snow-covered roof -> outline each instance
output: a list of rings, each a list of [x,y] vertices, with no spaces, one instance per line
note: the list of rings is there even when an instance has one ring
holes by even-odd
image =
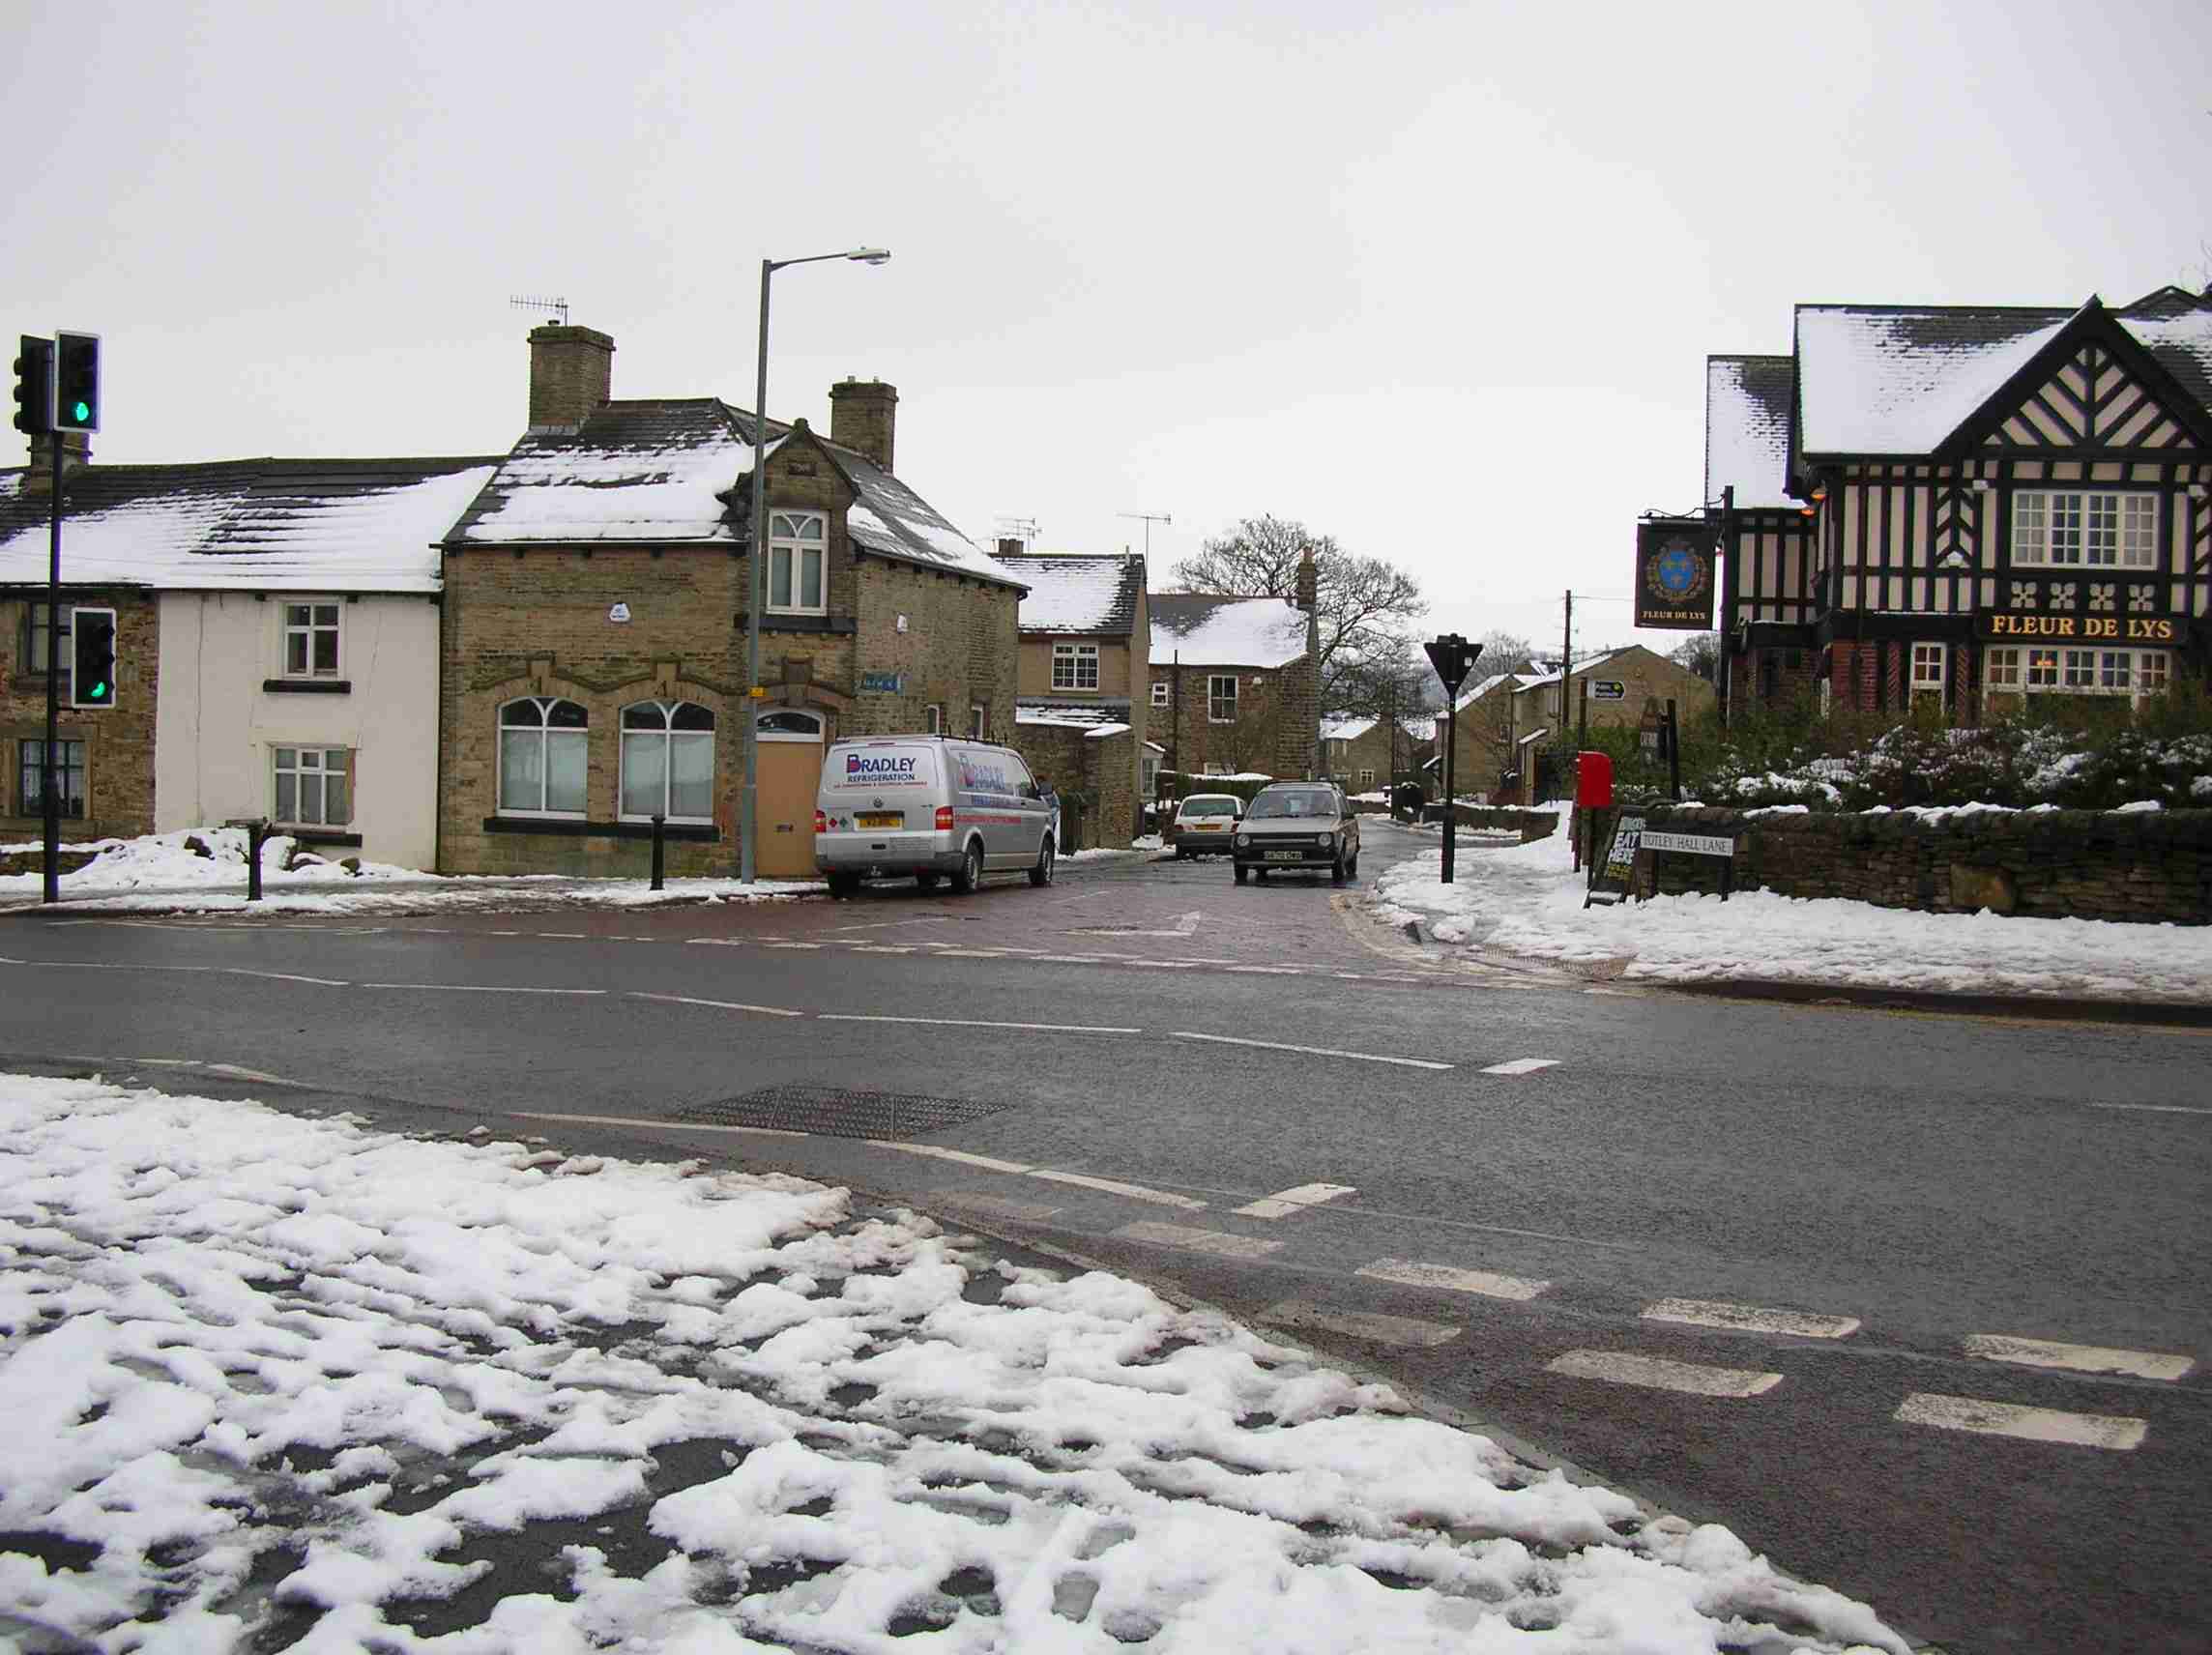
[[[1017,698],[1016,712],[1018,722],[1074,728],[1091,728],[1111,723],[1126,724],[1129,705],[1127,698],[1108,698],[1104,701],[1064,702],[1039,697]]]
[[[1019,606],[1019,630],[1031,634],[1086,634],[1125,637],[1134,631],[1140,594],[1144,592],[1145,563],[1138,555],[1000,554],[996,560],[1030,588]]]
[[[1572,671],[1576,677],[1584,677],[1627,654],[1641,646],[1627,646],[1573,662]],[[1557,684],[1562,675],[1557,669],[1546,673],[1513,675],[1515,693]]]
[[[2094,299],[2075,308],[1800,305],[1795,313],[1795,346],[1800,452],[1810,454],[1922,454],[1937,449],[2063,331],[2084,315],[2103,312],[2143,347],[2201,407],[2212,406],[2212,300],[2165,288],[2121,310],[2108,311]]]
[[[1375,717],[1333,716],[1321,719],[1320,732],[1323,739],[1348,740],[1354,740],[1376,727],[1381,721]]]
[[[1718,501],[1725,487],[1733,486],[1738,508],[1796,508],[1787,491],[1790,407],[1795,364],[1790,358],[1770,356],[1716,356],[1707,358],[1705,465],[1705,500]]]
[[[1306,653],[1307,616],[1293,603],[1280,597],[1245,597],[1192,594],[1160,594],[1150,596],[1151,664],[1196,666],[1233,665],[1265,668],[1282,667]]]
[[[612,401],[602,404],[574,430],[538,429],[520,439],[458,524],[448,542],[456,546],[592,542],[744,544],[751,530],[742,486],[751,479],[754,417],[713,398]],[[848,537],[864,552],[1007,585],[1022,583],[901,481],[860,453],[807,433],[853,485],[858,498],[847,513]],[[769,421],[765,454],[771,457],[796,436],[794,428]]]
[[[1500,685],[1523,676],[1509,672],[1490,675],[1471,687],[1465,689],[1454,703],[1454,712],[1463,711]]]
[[[361,460],[251,459],[183,465],[91,465],[65,478],[64,573],[69,584],[127,584],[158,589],[435,593],[442,583],[437,542],[492,476],[499,461],[490,457]],[[44,582],[47,576],[49,502],[45,496],[25,493],[23,471],[0,474],[0,582]]]

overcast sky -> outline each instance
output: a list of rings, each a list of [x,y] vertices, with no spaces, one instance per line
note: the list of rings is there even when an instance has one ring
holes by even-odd
[[[1784,5],[1174,6],[180,3],[14,0],[4,68],[10,187],[0,210],[0,331],[102,333],[108,387],[98,460],[503,452],[524,425],[528,328],[509,296],[553,294],[616,340],[615,395],[753,397],[759,261],[882,244],[893,261],[788,270],[776,280],[769,412],[828,426],[828,385],[852,373],[899,387],[898,473],[977,540],[1009,516],[1035,520],[1042,550],[1142,548],[1150,511],[1154,576],[1243,515],[1286,515],[1415,571],[1433,601],[1430,628],[1558,635],[1562,591],[1577,590],[1577,647],[1680,640],[1626,626],[1634,515],[1701,503],[1704,355],[1786,351],[1796,302],[2073,304],[2212,278],[2212,7],[2199,0]]]

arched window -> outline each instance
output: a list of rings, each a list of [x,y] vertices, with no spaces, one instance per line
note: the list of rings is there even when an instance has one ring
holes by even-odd
[[[501,708],[499,734],[499,811],[503,814],[581,818],[585,812],[588,759],[588,713],[582,706],[567,700],[532,697],[510,702]]]
[[[758,739],[772,740],[820,740],[823,735],[823,720],[819,714],[795,710],[780,709],[761,712],[755,717]]]
[[[712,823],[713,817],[714,715],[711,710],[695,704],[649,702],[625,707],[621,719],[621,817],[626,820],[647,820],[657,813],[671,822]]]

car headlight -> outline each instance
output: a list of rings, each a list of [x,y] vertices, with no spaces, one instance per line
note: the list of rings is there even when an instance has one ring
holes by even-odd
[[[1251,842],[1251,838],[1249,834],[1245,833],[1237,833],[1236,841],[1238,845],[1248,847]]]

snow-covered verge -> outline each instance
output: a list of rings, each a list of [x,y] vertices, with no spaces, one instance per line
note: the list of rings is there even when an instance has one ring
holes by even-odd
[[[416,1140],[245,1105],[73,1081],[0,1078],[0,1605],[116,1651],[349,1650],[885,1651],[906,1633],[942,1651],[1529,1650],[1708,1655],[1717,1647],[1831,1651],[1847,1643],[1904,1650],[1866,1606],[1778,1575],[1724,1528],[1646,1517],[1625,1496],[1527,1468],[1484,1437],[1407,1415],[1387,1388],[1353,1382],[1210,1313],[1180,1311],[1122,1278],[992,1265],[915,1214],[855,1214],[844,1192],[794,1179],[568,1157],[510,1142]]]
[[[57,880],[61,899],[71,905],[130,912],[218,912],[239,909],[334,914],[377,914],[557,907],[635,907],[798,896],[825,890],[820,881],[759,881],[748,886],[734,879],[669,879],[657,893],[647,879],[576,880],[556,876],[442,876],[377,862],[356,861],[357,872],[308,851],[289,836],[272,835],[262,844],[262,901],[247,903],[249,837],[244,828],[218,828],[65,845],[64,851],[97,851],[94,860]],[[38,902],[43,896],[43,872],[0,874],[0,907]]]
[[[1624,977],[1656,980],[1789,981],[1967,993],[2212,1002],[2212,928],[1889,910],[1842,899],[1795,899],[1762,891],[1657,897],[1641,904],[1583,907],[1586,877],[1572,871],[1572,844],[1563,830],[1529,845],[1499,848],[1463,842],[1452,886],[1441,884],[1441,851],[1424,853],[1382,873],[1371,905],[1378,918],[1394,926],[1417,918],[1437,940],[1613,970]]]

